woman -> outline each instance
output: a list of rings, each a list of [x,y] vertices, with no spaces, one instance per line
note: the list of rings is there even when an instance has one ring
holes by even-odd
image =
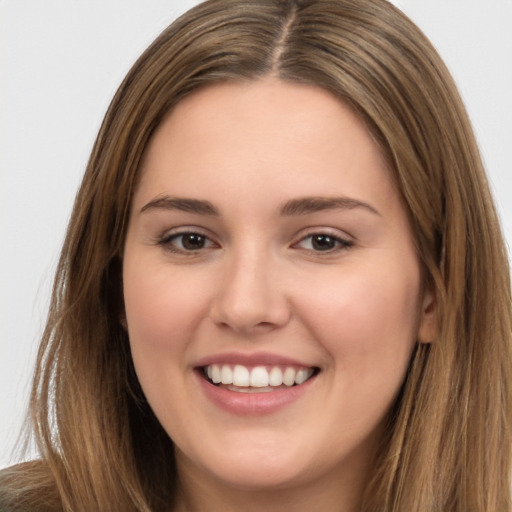
[[[213,0],[197,6],[169,27],[139,59],[116,94],[99,134],[75,206],[56,277],[52,305],[40,352],[31,399],[32,421],[42,460],[5,470],[0,478],[0,506],[6,510],[288,510],[385,511],[510,511],[511,315],[507,257],[482,165],[466,114],[451,78],[431,45],[403,14],[384,1],[247,1]]]

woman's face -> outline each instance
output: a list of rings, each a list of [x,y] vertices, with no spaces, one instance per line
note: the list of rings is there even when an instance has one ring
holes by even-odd
[[[133,202],[125,248],[123,273],[126,321],[136,372],[150,405],[177,448],[177,464],[181,473],[246,488],[290,487],[325,478],[341,478],[364,472],[385,416],[402,383],[416,339],[427,339],[434,310],[431,294],[422,292],[419,264],[407,217],[380,151],[364,125],[345,105],[322,89],[269,79],[209,86],[184,99],[162,123],[147,148]]]

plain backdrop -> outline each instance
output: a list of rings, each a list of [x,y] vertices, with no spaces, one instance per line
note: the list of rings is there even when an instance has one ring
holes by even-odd
[[[0,468],[17,460],[11,453],[22,423],[38,341],[43,328],[54,270],[75,194],[97,131],[108,104],[121,80],[135,59],[174,18],[197,2],[189,0],[0,0]],[[512,38],[512,0],[395,0],[397,4],[420,26],[433,42],[453,73],[470,114],[491,180],[508,244],[512,243]]]

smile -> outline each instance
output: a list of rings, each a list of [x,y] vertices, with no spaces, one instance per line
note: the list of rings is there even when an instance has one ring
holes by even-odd
[[[280,366],[276,365],[272,366],[258,366],[250,367],[239,364],[234,365],[228,364],[213,364],[203,367],[204,376],[212,383],[219,386],[236,392],[255,393],[270,392],[288,388],[303,384],[315,374],[315,368],[309,367]]]
[[[304,361],[295,360],[283,355],[261,352],[248,354],[239,352],[224,353],[206,357],[196,362],[193,368],[202,394],[213,405],[231,414],[239,416],[256,416],[276,413],[307,396],[311,396],[321,371],[320,367],[308,364]]]

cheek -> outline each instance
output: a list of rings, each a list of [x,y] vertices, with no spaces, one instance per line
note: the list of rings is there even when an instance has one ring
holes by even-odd
[[[193,331],[201,321],[206,309],[204,287],[201,289],[200,283],[183,278],[183,272],[170,273],[164,264],[161,268],[153,267],[152,271],[140,271],[151,267],[142,263],[131,265],[127,261],[124,273],[124,295],[126,316],[131,347],[135,363],[145,360],[157,362],[182,350]]]
[[[321,287],[316,286],[316,293],[311,299],[309,321],[310,327],[333,358],[334,365],[343,370],[360,371],[367,376],[370,366],[378,373],[393,372],[406,367],[416,337],[420,280],[416,265],[404,266],[394,272],[392,267],[380,264],[358,269],[351,268],[339,273],[336,279],[326,280]]]
[[[393,277],[393,273],[387,274],[369,270],[365,272],[352,272],[336,284],[326,285],[316,296],[318,301],[314,307],[318,314],[308,317],[310,330],[329,355],[330,362],[327,366],[325,374],[332,403],[338,404],[332,408],[333,424],[348,425],[351,429],[336,429],[334,435],[342,446],[350,432],[369,433],[378,427],[396,396],[403,382],[415,342],[419,283],[419,273],[412,271],[407,278],[402,273],[400,278]]]
[[[183,414],[182,408],[187,391],[184,387],[182,376],[187,374],[187,355],[194,333],[204,316],[204,294],[199,282],[184,277],[185,272],[170,273],[167,265],[152,265],[148,262],[126,260],[124,271],[124,299],[131,353],[137,376],[148,401],[161,423],[167,427],[173,425],[172,418]]]

